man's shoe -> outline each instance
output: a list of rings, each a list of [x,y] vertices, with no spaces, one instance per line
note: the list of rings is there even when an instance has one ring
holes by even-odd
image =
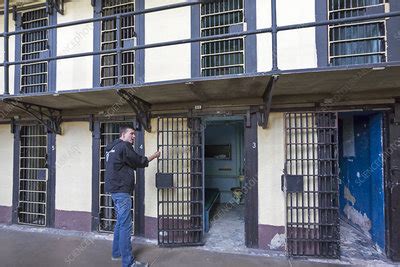
[[[122,259],[122,257],[111,257],[111,260],[114,261],[121,261]]]
[[[134,261],[134,263],[130,266],[133,267],[147,267],[150,265],[147,263],[143,263],[138,261]]]

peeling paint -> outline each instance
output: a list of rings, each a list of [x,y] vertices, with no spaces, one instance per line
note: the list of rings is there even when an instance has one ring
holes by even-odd
[[[285,238],[286,240],[285,234],[276,234],[272,239],[269,245],[268,245],[270,249],[277,249],[281,248],[285,246]]]
[[[369,237],[370,235],[369,230],[370,232],[371,228],[372,224],[370,219],[369,219],[365,213],[363,214],[355,209],[354,207],[347,204],[346,204],[344,208],[344,212],[349,220],[360,227]]]
[[[344,186],[344,198],[353,204],[352,205],[353,207],[356,201],[355,197],[352,195],[348,187],[346,186]]]

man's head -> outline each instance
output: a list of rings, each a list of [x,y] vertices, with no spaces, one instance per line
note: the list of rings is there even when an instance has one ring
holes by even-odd
[[[124,125],[120,127],[119,131],[120,135],[120,139],[123,141],[129,142],[133,144],[135,140],[135,130],[131,127],[133,126],[126,125]]]

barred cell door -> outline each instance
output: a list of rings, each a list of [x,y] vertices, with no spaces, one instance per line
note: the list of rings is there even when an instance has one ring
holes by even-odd
[[[162,246],[180,246],[199,245],[203,244],[203,221],[204,199],[204,148],[203,144],[204,136],[203,127],[199,118],[158,118],[158,148],[162,156],[158,159],[156,180],[158,203],[158,243]]]
[[[45,61],[31,64],[22,64],[20,68],[20,93],[35,93],[48,91],[48,63]],[[23,60],[38,59],[48,57],[50,52],[49,33],[48,29],[39,31],[23,33],[21,37],[21,59]],[[24,30],[37,28],[49,25],[49,15],[45,8],[38,8],[40,9],[30,10],[17,15],[17,28],[24,29]]]
[[[48,173],[48,142],[47,129],[42,125],[30,125],[28,126],[21,126],[19,132],[19,167],[19,173],[17,217],[17,223],[22,224],[41,226],[47,226],[48,220]]]
[[[116,221],[116,216],[111,195],[105,192],[105,150],[108,144],[112,143],[114,140],[119,138],[119,127],[122,125],[132,124],[132,128],[134,123],[120,122],[101,122],[100,125],[100,152],[99,185],[99,220],[98,231],[103,232],[113,232]],[[134,203],[134,197],[132,194],[132,219],[134,224],[134,215],[133,211]]]
[[[121,52],[120,67],[118,64],[118,57],[117,53],[113,53],[101,55],[100,77],[101,81],[100,82],[101,86],[110,86],[118,83],[118,71],[120,72],[121,82],[123,84],[133,84],[135,75],[135,52],[131,49],[130,51]],[[135,35],[135,18],[132,14],[131,16],[125,16],[120,18],[120,31],[117,30],[117,19],[104,20],[101,24],[101,51],[116,49],[119,42],[121,48],[128,48],[133,47]],[[135,0],[101,0],[101,17],[127,13],[135,11]],[[118,41],[118,33],[120,37]]]
[[[335,258],[339,257],[340,243],[339,223],[338,174],[338,124],[337,112],[312,112],[308,113],[285,113],[286,153],[285,179],[287,216],[287,253],[292,256],[315,256]]]

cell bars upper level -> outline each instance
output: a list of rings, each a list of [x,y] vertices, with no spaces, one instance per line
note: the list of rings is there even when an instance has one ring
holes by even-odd
[[[36,93],[48,91],[48,63],[45,61],[42,62],[29,64],[22,64],[20,68],[21,69],[20,78],[20,87],[19,89],[20,93]],[[40,30],[42,31],[23,33],[21,37],[21,60],[27,60],[45,58],[49,56],[49,30]],[[49,25],[49,16],[45,8],[39,8],[41,9],[32,10],[21,13],[21,29],[31,29]]]
[[[122,52],[121,59],[121,69],[118,68],[118,54],[116,53],[105,54],[101,56],[100,77],[101,81],[100,82],[101,86],[110,86],[118,84],[118,71],[120,71],[121,81],[122,84],[133,84],[135,80],[135,66],[134,62],[135,56],[135,52],[133,51],[128,51]],[[101,50],[117,49],[117,22],[116,18],[111,20],[105,20],[101,22]],[[102,7],[101,16],[107,16],[126,13],[135,11],[135,0],[102,0]],[[126,17],[121,17],[120,22],[120,27],[121,40],[120,47],[123,48],[134,47],[135,31],[135,20],[134,16],[128,16]]]
[[[105,184],[105,154],[106,146],[111,143],[116,139],[119,138],[119,126],[129,124],[125,122],[105,122],[100,124],[100,153],[99,184],[99,223],[98,230],[101,232],[113,232],[116,221],[116,212],[115,212],[111,195],[106,193],[104,188]],[[132,215],[133,221],[134,223],[134,217],[133,208],[131,211]],[[134,198],[132,194],[132,202],[133,200],[132,208],[134,205]],[[133,128],[133,122],[132,125]]]
[[[18,223],[22,224],[46,226],[47,208],[47,184],[48,177],[47,154],[47,129],[42,125],[32,125],[30,126],[20,126],[20,133],[19,168],[19,183],[18,206]]]
[[[346,24],[329,25],[329,63],[334,66],[341,65],[365,64],[386,62],[386,24],[385,19],[377,19],[379,20],[352,23]],[[328,0],[329,10],[329,19],[338,19],[352,17],[367,15],[367,9],[373,7],[384,4],[385,0]]]
[[[201,42],[201,76],[214,76],[230,74],[239,74],[245,72],[244,55],[245,46],[244,37],[237,38],[233,38],[203,42]],[[201,20],[200,25],[202,37],[224,34],[243,31],[245,23],[244,22],[244,0],[224,0],[201,5]]]

